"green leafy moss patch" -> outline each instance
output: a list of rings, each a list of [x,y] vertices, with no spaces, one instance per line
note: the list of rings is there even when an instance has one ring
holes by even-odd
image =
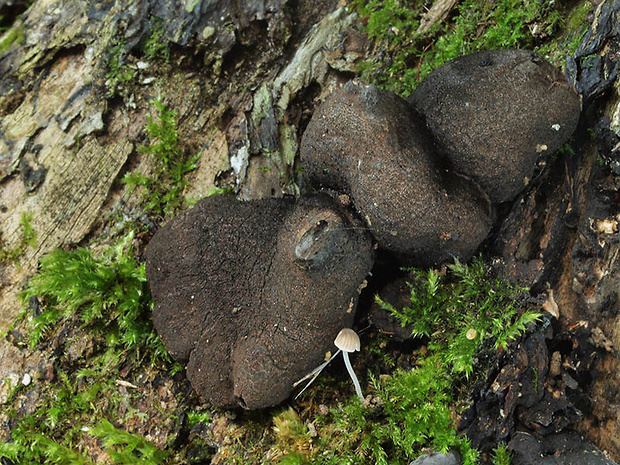
[[[151,157],[154,163],[153,171],[147,175],[134,172],[126,174],[122,181],[132,189],[141,188],[143,197],[144,208],[148,213],[162,217],[170,217],[182,207],[185,203],[183,192],[188,183],[186,175],[197,168],[197,162],[201,155],[188,156],[183,152],[179,139],[176,119],[177,115],[176,111],[170,109],[158,98],[151,101],[156,116],[150,115],[145,129],[150,140],[150,144],[139,147],[139,151]]]
[[[333,405],[316,408],[325,392],[335,388],[326,384],[310,389],[308,402],[300,401],[307,411],[306,423],[296,422],[295,415],[286,411],[274,418],[277,441],[283,451],[282,463],[343,464],[378,464],[409,463],[428,449],[444,452],[457,449],[465,464],[475,464],[479,453],[470,446],[467,438],[457,433],[456,424],[467,403],[468,391],[475,382],[485,379],[487,366],[479,360],[488,358],[490,353],[504,350],[540,318],[540,314],[528,308],[526,290],[512,286],[493,274],[488,266],[478,257],[470,266],[457,262],[443,270],[410,270],[410,305],[399,309],[377,297],[377,302],[402,322],[424,344],[415,353],[414,366],[381,373],[369,363],[368,385],[364,388],[367,396],[363,404],[354,395]],[[362,350],[361,359],[376,351],[371,340]],[[509,463],[506,451],[500,448],[497,452],[498,463]],[[307,425],[309,421],[316,432],[312,438]]]
[[[9,260],[17,264],[28,248],[35,248],[37,241],[36,231],[34,229],[32,225],[33,213],[24,211],[21,216],[20,223],[21,235],[16,246],[9,248],[4,245],[0,237],[0,263]]]
[[[170,454],[163,450],[185,408],[180,402],[185,396],[183,383],[175,384],[172,379],[181,368],[172,362],[150,322],[151,303],[143,265],[136,260],[132,245],[133,233],[110,245],[102,246],[97,254],[83,247],[69,251],[57,250],[41,258],[39,271],[29,280],[22,295],[24,312],[9,335],[15,345],[45,352],[50,365],[28,374],[28,381],[16,385],[2,408],[3,416],[12,426],[0,449],[0,456],[20,464],[92,464],[102,454],[110,459],[105,463],[161,463]],[[147,433],[154,439],[146,440]]]
[[[440,270],[410,270],[410,305],[399,309],[377,298],[377,302],[402,322],[417,337],[416,350],[401,348],[398,356],[388,355],[388,348],[399,347],[377,331],[363,337],[362,352],[351,355],[353,363],[361,379],[366,400],[360,403],[339,359],[298,400],[283,408],[235,414],[204,406],[199,407],[182,375],[174,375],[182,368],[170,362],[148,319],[151,304],[145,284],[144,267],[134,259],[131,234],[115,243],[104,247],[97,254],[81,248],[71,251],[56,251],[42,259],[40,271],[30,280],[22,296],[29,315],[36,310],[37,316],[21,319],[17,331],[30,332],[30,346],[54,352],[53,373],[38,374],[30,385],[19,384],[3,407],[13,426],[6,442],[0,446],[0,455],[17,463],[94,463],[104,453],[111,463],[182,463],[188,457],[215,457],[220,463],[363,464],[410,463],[426,450],[459,452],[465,464],[475,464],[479,454],[455,427],[467,404],[469,392],[475,383],[485,379],[489,355],[506,350],[517,339],[541,316],[527,307],[527,291],[508,285],[479,258],[468,265],[457,262]],[[497,446],[495,464],[511,463],[508,452]],[[21,406],[27,398],[39,398],[35,408],[25,412]]]
[[[359,70],[363,79],[407,97],[427,74],[448,61],[465,54],[491,49],[506,48],[523,48],[537,51],[558,66],[562,66],[565,55],[574,51],[586,25],[586,17],[589,10],[588,2],[574,9],[564,2],[550,2],[539,0],[504,0],[494,1],[466,0],[457,4],[444,21],[437,22],[426,32],[417,32],[422,14],[426,11],[426,3],[418,0],[357,0],[351,5],[365,24],[365,31],[373,43],[372,56],[361,64]]]
[[[155,356],[164,353],[159,340],[149,320],[151,304],[143,264],[138,264],[134,257],[131,242],[134,234],[130,234],[113,246],[104,247],[98,257],[85,247],[71,251],[56,250],[41,258],[39,272],[30,279],[22,296],[24,303],[40,300],[43,308],[32,320],[33,327],[30,333],[30,342],[33,347],[42,342],[50,329],[69,319],[78,318],[83,327],[104,337],[108,348],[114,350],[135,350],[148,348]]]

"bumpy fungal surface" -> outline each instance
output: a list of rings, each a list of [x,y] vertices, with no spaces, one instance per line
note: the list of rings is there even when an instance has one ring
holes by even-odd
[[[490,203],[479,187],[465,178],[449,171],[437,155],[423,122],[403,99],[390,92],[352,81],[328,98],[315,112],[303,136],[300,154],[305,174],[312,185],[333,188],[347,193],[381,247],[393,251],[422,266],[430,265],[457,258],[466,260],[470,258],[491,228]]]
[[[416,110],[425,117],[427,126],[445,156],[449,158],[455,170],[475,180],[486,192],[495,204],[513,199],[531,180],[539,157],[551,154],[564,144],[576,127],[580,112],[580,98],[559,70],[535,53],[524,50],[492,50],[460,57],[441,66],[423,80],[410,99]]]
[[[352,325],[360,286],[372,266],[374,255],[370,236],[328,195],[303,197],[297,202],[285,199],[239,202],[232,196],[214,196],[201,200],[189,211],[173,219],[155,234],[148,247],[146,269],[154,302],[153,321],[171,355],[178,361],[187,362],[187,375],[192,385],[205,400],[222,407],[240,406],[253,409],[276,405],[291,393],[293,383],[321,362],[327,350],[333,350],[333,340],[341,329]]]

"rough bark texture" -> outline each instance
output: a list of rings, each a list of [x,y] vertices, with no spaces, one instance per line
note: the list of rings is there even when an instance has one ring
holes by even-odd
[[[583,420],[573,426],[618,461],[620,454],[620,426],[617,420],[617,405],[620,399],[620,359],[617,354],[620,343],[620,315],[618,311],[620,292],[618,207],[620,180],[618,171],[620,119],[620,87],[616,79],[618,64],[607,61],[619,53],[618,2],[599,5],[593,24],[573,60],[567,66],[567,75],[581,93],[584,107],[575,137],[575,153],[558,157],[522,200],[515,203],[498,234],[495,245],[505,260],[508,273],[517,281],[530,287],[534,293],[546,292],[547,300],[544,306],[552,315],[555,342],[550,344],[553,359],[561,361],[561,367],[552,377],[548,387],[557,397],[566,396],[583,414]],[[593,70],[587,55],[601,53]],[[592,145],[588,128],[596,127],[597,143]]]

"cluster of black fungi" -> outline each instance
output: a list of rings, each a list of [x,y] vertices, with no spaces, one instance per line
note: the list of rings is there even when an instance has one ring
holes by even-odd
[[[295,382],[321,362],[341,329],[352,325],[361,286],[374,263],[376,247],[389,251],[405,263],[428,267],[457,258],[467,262],[493,227],[495,206],[513,200],[530,183],[540,161],[563,145],[576,127],[580,112],[580,98],[558,69],[533,52],[522,50],[493,50],[461,57],[440,67],[422,81],[408,102],[389,91],[351,80],[319,105],[304,133],[300,150],[305,189],[313,190],[297,199],[282,198],[240,202],[232,194],[207,197],[160,229],[148,245],[147,274],[154,301],[153,322],[173,358],[187,364],[187,375],[193,387],[207,402],[224,407],[261,408],[278,404],[289,396]]]

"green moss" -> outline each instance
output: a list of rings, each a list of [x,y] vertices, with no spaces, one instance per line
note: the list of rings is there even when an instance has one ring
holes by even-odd
[[[14,26],[6,32],[0,40],[0,54],[1,54],[8,50],[12,46],[21,44],[24,40],[23,25],[19,24]]]
[[[500,444],[493,450],[492,463],[494,465],[512,465],[512,453],[508,449],[505,444]]]
[[[22,230],[23,235],[22,240],[24,244],[32,248],[36,247],[36,233],[32,227],[31,222],[34,216],[33,212],[22,212],[20,223]]]
[[[450,449],[458,449],[462,456],[464,464],[474,464],[478,453],[472,449],[467,439],[456,432],[453,422],[454,409],[451,378],[437,356],[430,356],[420,361],[418,367],[410,371],[398,370],[388,377],[371,377],[371,393],[377,408],[363,407],[355,397],[341,405],[331,414],[318,416],[316,420],[319,435],[317,451],[310,463],[325,464],[337,464],[341,463],[370,464],[405,463],[419,457],[425,447],[444,452]]]
[[[91,464],[95,463],[85,453],[74,445],[87,435],[100,440],[104,451],[113,459],[112,463],[121,464],[143,463],[148,465],[161,463],[168,454],[152,445],[143,437],[115,427],[107,419],[101,419],[102,414],[112,415],[110,407],[115,407],[120,403],[120,399],[113,399],[111,404],[109,393],[115,391],[111,380],[93,383],[73,382],[68,375],[58,371],[59,381],[50,388],[40,407],[31,414],[21,417],[14,410],[9,412],[9,417],[15,420],[17,425],[11,432],[11,441],[0,445],[0,456],[23,465],[47,463],[52,464]],[[101,400],[106,399],[107,403]]]
[[[104,446],[113,463],[124,464],[131,464],[138,463],[146,465],[154,465],[162,463],[168,454],[152,445],[143,437],[117,428],[107,420],[103,420],[97,425],[88,429],[89,433],[103,441]]]
[[[448,61],[462,55],[488,49],[507,48],[527,48],[535,50],[563,34],[566,7],[558,2],[551,3],[538,0],[502,0],[495,2],[475,0],[463,0],[445,22],[437,23],[426,33],[416,33],[425,2],[390,0],[385,2],[376,0],[357,0],[352,6],[366,22],[366,31],[374,44],[373,56],[361,64],[359,70],[363,78],[406,97],[412,92],[420,81],[433,70]],[[584,14],[576,14],[575,19],[569,19],[569,23],[580,22]]]
[[[573,8],[567,18],[562,24],[562,32],[545,44],[541,45],[539,52],[543,55],[551,62],[557,66],[565,66],[565,57],[568,55],[574,55],[582,41],[588,29],[590,23],[589,17],[593,7],[589,1],[584,0],[577,6]]]
[[[36,248],[36,233],[31,224],[31,222],[34,216],[32,212],[23,211],[21,216],[20,223],[21,235],[17,245],[12,248],[7,248],[3,243],[0,249],[0,263],[8,260],[17,264],[26,251],[27,247]]]
[[[39,272],[30,279],[21,297],[25,305],[33,298],[44,300],[45,311],[33,319],[30,340],[32,347],[42,342],[48,333],[64,321],[77,317],[85,329],[96,332],[105,337],[108,348],[115,350],[132,350],[147,347],[152,351],[153,360],[165,353],[148,317],[151,307],[144,267],[136,262],[131,244],[134,235],[130,234],[113,246],[105,247],[98,257],[86,248],[79,248],[73,251],[56,250],[41,258]]]
[[[149,213],[161,216],[171,216],[184,205],[183,191],[187,185],[186,175],[197,168],[197,162],[201,155],[186,157],[179,140],[176,119],[176,112],[169,109],[159,98],[151,101],[157,117],[150,115],[145,129],[150,139],[150,144],[146,146],[141,146],[138,150],[152,157],[156,163],[152,174],[148,176],[137,173],[129,173],[122,179],[131,188],[142,187],[144,208]]]
[[[370,406],[362,405],[351,389],[350,382],[323,377],[304,395],[312,400],[299,405],[329,404],[329,412],[318,413],[313,407],[299,413],[290,408],[273,414],[262,412],[237,419],[226,434],[234,435],[226,455],[232,463],[260,463],[268,457],[279,457],[279,463],[300,464],[373,464],[408,463],[416,458],[427,448],[439,451],[455,449],[461,453],[464,464],[474,464],[478,455],[465,437],[457,434],[453,420],[464,411],[468,387],[481,373],[474,360],[482,350],[499,349],[524,331],[527,322],[536,320],[537,315],[519,305],[521,289],[512,287],[490,273],[482,260],[478,259],[468,266],[456,262],[445,274],[435,271],[411,270],[411,304],[400,310],[378,301],[405,324],[413,323],[412,331],[427,338],[427,349],[418,351],[414,370],[397,369],[388,375],[376,375],[372,367],[365,391],[372,399]],[[132,398],[121,397],[114,384],[121,366],[139,366],[150,360],[172,370],[165,357],[155,355],[160,347],[148,320],[149,300],[145,288],[144,267],[135,262],[130,246],[132,237],[128,237],[113,246],[105,248],[96,256],[85,249],[51,254],[41,261],[41,270],[29,283],[23,300],[37,296],[44,302],[43,311],[33,322],[34,343],[43,344],[77,324],[96,339],[100,351],[81,361],[80,369],[64,372],[60,363],[56,372],[56,380],[47,386],[42,403],[33,414],[22,416],[15,409],[8,412],[15,421],[10,441],[0,447],[0,454],[18,463],[91,463],[88,450],[77,447],[87,437],[98,439],[116,463],[161,463],[176,452],[172,450],[163,452],[138,435],[125,431],[122,426],[128,416],[142,417],[143,412],[130,407]],[[213,408],[192,409],[185,404],[190,427],[215,420]],[[388,343],[381,335],[362,348],[366,359],[381,359],[377,354]],[[347,399],[339,403],[332,402],[333,391],[350,393]],[[19,386],[12,400],[30,388]],[[467,334],[473,327],[477,334],[471,340]],[[508,464],[504,456],[497,464]],[[310,421],[316,434],[308,428]]]
[[[303,422],[297,413],[293,408],[290,407],[273,417],[273,430],[275,434],[277,443],[280,444],[281,448],[287,451],[284,459],[279,463],[306,463],[310,455],[311,439],[308,428]]]
[[[566,32],[570,34],[575,34],[580,37],[585,33],[585,29],[589,23],[588,18],[593,9],[592,3],[586,0],[583,0],[580,5],[572,9],[566,22]]]
[[[188,417],[189,429],[193,428],[196,425],[200,423],[209,423],[212,418],[212,414],[207,410],[191,410],[187,412]]]
[[[355,396],[335,407],[327,414],[319,414],[312,419],[319,436],[313,439],[314,452],[301,461],[303,454],[291,446],[290,463],[341,464],[374,464],[407,463],[415,459],[427,448],[437,451],[459,450],[465,464],[475,464],[478,454],[463,435],[457,434],[454,419],[461,414],[467,403],[468,386],[485,376],[485,367],[478,367],[477,360],[485,351],[500,350],[525,331],[527,324],[536,321],[541,315],[524,307],[523,290],[512,286],[490,272],[481,259],[477,259],[469,266],[457,262],[444,273],[411,269],[411,287],[410,305],[400,310],[378,299],[378,303],[390,311],[405,325],[411,325],[412,332],[428,341],[426,350],[419,351],[415,368],[411,370],[398,369],[389,375],[369,374],[370,382],[366,389],[372,400],[369,406],[362,405]],[[367,355],[375,351],[372,340],[363,350]],[[309,395],[318,390],[330,389],[325,385],[311,389]],[[302,428],[300,433],[284,435],[288,437],[304,437]],[[279,440],[280,447],[296,442]]]
[[[90,465],[95,463],[78,452],[53,440],[46,436],[38,434],[32,434],[32,436],[20,435],[26,432],[25,424],[21,424],[14,432],[17,439],[10,443],[0,444],[0,457],[8,459],[15,463],[26,465],[37,465],[42,463],[55,464],[78,465]]]
[[[205,196],[205,197],[209,197],[215,195],[221,195],[230,193],[234,192],[234,188],[232,187],[227,187],[223,188],[215,188],[208,192]]]
[[[145,58],[149,60],[168,62],[170,55],[169,44],[167,40],[165,40],[165,31],[163,27],[162,20],[158,18],[154,18],[151,30],[151,33],[145,43],[143,49]]]
[[[453,374],[470,376],[474,369],[477,351],[484,345],[492,344],[495,349],[505,349],[507,344],[523,334],[527,325],[540,319],[541,314],[523,308],[523,303],[517,298],[525,289],[515,288],[498,277],[488,276],[484,262],[479,258],[475,258],[469,267],[457,261],[452,265],[448,265],[449,274],[442,276],[434,270],[425,271],[413,269],[410,299],[411,305],[402,309],[398,309],[378,298],[377,302],[384,308],[390,311],[404,326],[411,325],[412,335],[430,338],[429,349],[438,354],[443,365],[447,366]]]
[[[120,39],[113,40],[109,51],[107,60],[106,85],[108,89],[108,97],[114,97],[120,89],[132,80],[136,74],[136,70],[126,63],[127,46],[125,41]]]
[[[105,248],[97,255],[84,248],[68,251],[57,250],[41,258],[39,271],[29,281],[21,297],[26,308],[16,323],[20,333],[29,332],[31,347],[43,348],[50,343],[55,347],[54,377],[51,381],[35,380],[27,387],[22,384],[4,406],[11,405],[20,394],[26,394],[29,389],[40,389],[36,410],[26,415],[19,409],[5,409],[16,426],[10,431],[10,441],[0,445],[0,456],[21,464],[57,463],[62,464],[89,464],[94,462],[75,444],[83,444],[87,435],[101,440],[107,453],[117,463],[161,463],[165,454],[141,437],[114,427],[107,419],[120,423],[133,415],[140,416],[140,412],[130,409],[132,393],[120,394],[115,382],[128,374],[119,374],[123,366],[175,368],[150,322],[151,303],[146,282],[144,266],[135,260],[132,247],[133,234]],[[77,359],[66,354],[66,346],[86,339],[91,340],[92,348]],[[39,302],[36,316],[27,318],[33,298]]]
[[[8,411],[9,417],[16,421],[17,426],[11,431],[11,441],[0,445],[0,457],[6,457],[15,463],[26,464],[55,463],[79,464],[92,463],[82,453],[70,445],[82,435],[82,421],[92,421],[93,417],[103,413],[92,408],[92,403],[94,399],[101,395],[102,391],[111,387],[111,381],[107,386],[99,383],[94,384],[85,389],[80,389],[64,372],[57,370],[58,381],[53,388],[48,390],[47,395],[40,406],[32,413],[21,418],[15,410]],[[87,419],[87,414],[92,419]]]

